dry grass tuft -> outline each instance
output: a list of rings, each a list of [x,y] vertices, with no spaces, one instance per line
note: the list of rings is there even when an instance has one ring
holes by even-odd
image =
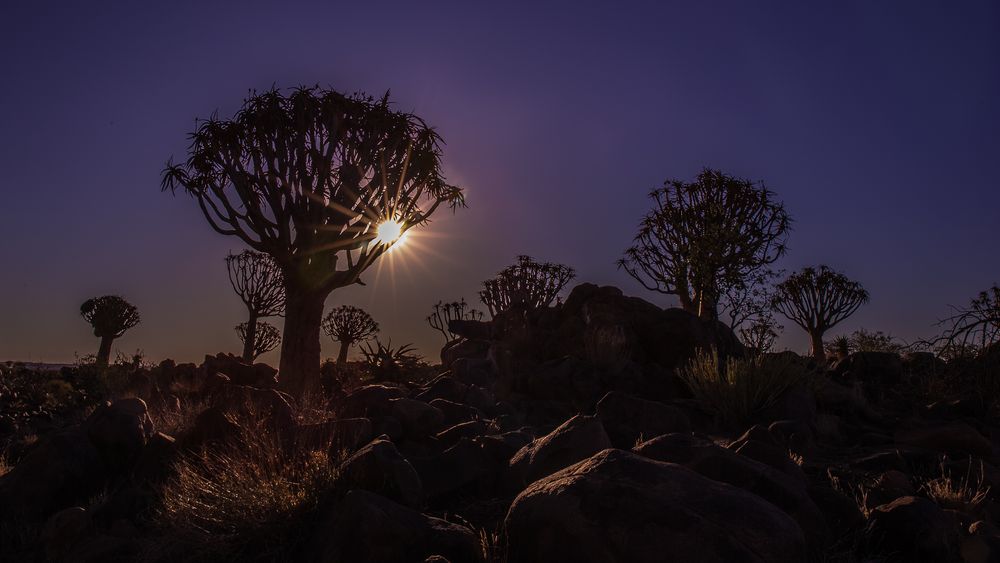
[[[758,355],[747,359],[729,358],[723,366],[716,351],[700,350],[687,366],[678,370],[678,374],[698,400],[714,412],[719,420],[728,424],[746,424],[757,413],[771,406],[789,388],[805,382],[808,374],[801,365],[785,356]]]
[[[970,514],[978,513],[983,504],[987,499],[990,492],[990,486],[984,486],[981,479],[974,481],[971,474],[973,466],[970,462],[968,471],[965,476],[959,479],[944,471],[941,477],[927,481],[921,487],[922,492],[929,498],[943,508],[955,510]],[[979,471],[982,472],[982,465]]]

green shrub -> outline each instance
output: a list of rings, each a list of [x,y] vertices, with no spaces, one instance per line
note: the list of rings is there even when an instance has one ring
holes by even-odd
[[[794,386],[808,381],[808,373],[801,362],[787,355],[758,355],[748,358],[728,358],[723,365],[716,351],[699,350],[687,366],[678,370],[678,374],[691,391],[695,398],[715,414],[720,422],[731,425],[747,423],[759,412],[773,405],[783,392]]]

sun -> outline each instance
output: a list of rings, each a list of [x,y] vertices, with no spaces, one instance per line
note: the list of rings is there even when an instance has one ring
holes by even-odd
[[[391,245],[397,245],[405,240],[406,233],[403,229],[403,224],[393,219],[389,219],[384,221],[377,226],[375,241],[380,244]]]

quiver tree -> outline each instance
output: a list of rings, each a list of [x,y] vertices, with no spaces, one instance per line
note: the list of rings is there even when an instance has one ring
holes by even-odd
[[[783,206],[762,184],[736,178],[715,170],[704,169],[692,184],[672,179],[649,194],[654,207],[642,220],[632,247],[628,248],[618,265],[649,290],[677,296],[683,309],[708,319],[717,319],[719,299],[728,288],[744,283],[746,279],[784,254],[790,219]]]
[[[89,299],[82,304],[80,310],[81,314],[94,329],[94,335],[101,339],[100,347],[96,359],[97,366],[108,366],[112,343],[115,339],[122,336],[126,331],[140,323],[140,316],[136,307],[117,295],[108,295],[100,297]]]
[[[459,301],[447,303],[440,301],[433,306],[433,312],[426,319],[430,327],[442,333],[447,343],[455,340],[457,336],[450,330],[450,322],[454,320],[469,320],[478,321],[483,319],[483,312],[473,308],[469,308],[463,297]]]
[[[240,341],[244,343],[244,360],[251,362],[255,361],[259,356],[272,350],[277,347],[281,340],[280,331],[272,325],[263,321],[256,321],[254,329],[248,335],[248,323],[246,322],[239,324],[235,328]],[[247,340],[252,337],[253,341]]]
[[[844,275],[822,265],[817,268],[807,267],[793,274],[776,286],[773,302],[774,309],[804,329],[811,338],[811,354],[819,361],[825,360],[823,338],[825,332],[854,313],[860,306],[868,301],[869,293],[857,282],[851,280]]]
[[[768,313],[757,317],[739,327],[738,332],[741,341],[747,349],[754,353],[761,354],[771,352],[774,344],[779,334],[783,327],[777,323],[772,314]]]
[[[1000,288],[995,283],[991,288],[978,294],[966,307],[951,307],[956,313],[937,324],[944,326],[944,333],[932,342],[939,355],[946,358],[960,357],[972,351],[980,351],[1000,340]]]
[[[263,317],[282,315],[284,307],[284,291],[281,272],[274,260],[266,254],[247,250],[235,255],[230,254],[226,259],[227,268],[231,285],[248,310],[249,320],[241,325],[247,333],[241,340],[244,344],[242,356],[245,361],[251,362],[263,352],[255,353],[257,343],[256,330],[259,325],[258,320]]]
[[[575,275],[573,268],[561,264],[536,262],[529,256],[522,255],[517,257],[516,263],[502,270],[493,278],[483,282],[483,288],[479,293],[480,299],[486,306],[493,317],[505,311],[512,309],[533,310],[549,306],[558,294]]]
[[[360,308],[348,305],[344,305],[331,310],[323,320],[322,325],[325,332],[332,339],[340,343],[340,347],[337,362],[342,363],[346,362],[349,348],[356,343],[363,341],[375,335],[379,330],[378,325],[367,312]]]
[[[208,223],[217,232],[238,237],[252,249],[270,255],[281,269],[285,291],[285,318],[280,365],[281,386],[298,397],[318,387],[320,362],[319,336],[325,299],[334,289],[359,282],[361,274],[408,230],[425,223],[442,203],[454,209],[464,204],[462,189],[447,183],[441,173],[440,137],[417,116],[389,108],[388,95],[379,100],[360,95],[347,96],[332,90],[302,87],[285,93],[277,90],[251,94],[233,118],[225,120],[214,117],[199,123],[192,135],[187,160],[180,164],[168,163],[163,175],[163,189],[182,189],[195,198]]]

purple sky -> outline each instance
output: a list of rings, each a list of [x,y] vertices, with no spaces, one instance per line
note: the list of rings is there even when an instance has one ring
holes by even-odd
[[[691,179],[703,165],[764,182],[782,198],[795,221],[785,268],[824,262],[867,285],[873,300],[833,333],[865,327],[912,339],[932,333],[935,320],[1000,278],[996,241],[1000,211],[996,167],[1000,160],[1000,4],[984,2],[751,2],[549,3],[546,9],[506,2],[307,3],[161,3],[5,2],[0,9],[0,241],[0,359],[62,362],[96,351],[98,342],[78,313],[79,303],[92,296],[118,292],[140,307],[144,322],[117,342],[123,352],[142,348],[150,359],[197,360],[206,352],[239,350],[233,326],[244,319],[242,305],[228,286],[223,257],[241,243],[211,232],[192,199],[159,192],[160,172],[168,156],[183,158],[195,117],[232,114],[249,89],[321,83],[344,91],[391,92],[398,107],[424,116],[444,136],[446,175],[467,189],[469,208],[453,216],[443,211],[420,236],[425,251],[401,250],[394,268],[367,275],[368,286],[335,291],[326,304],[352,303],[368,309],[395,344],[410,342],[435,359],[442,340],[423,321],[435,300],[475,297],[480,282],[522,253],[575,266],[579,280],[614,285],[664,306],[672,299],[646,291],[614,267],[648,207],[647,193],[669,177]],[[788,322],[781,345],[805,352],[805,335]],[[323,355],[335,355],[335,345],[326,340]]]

